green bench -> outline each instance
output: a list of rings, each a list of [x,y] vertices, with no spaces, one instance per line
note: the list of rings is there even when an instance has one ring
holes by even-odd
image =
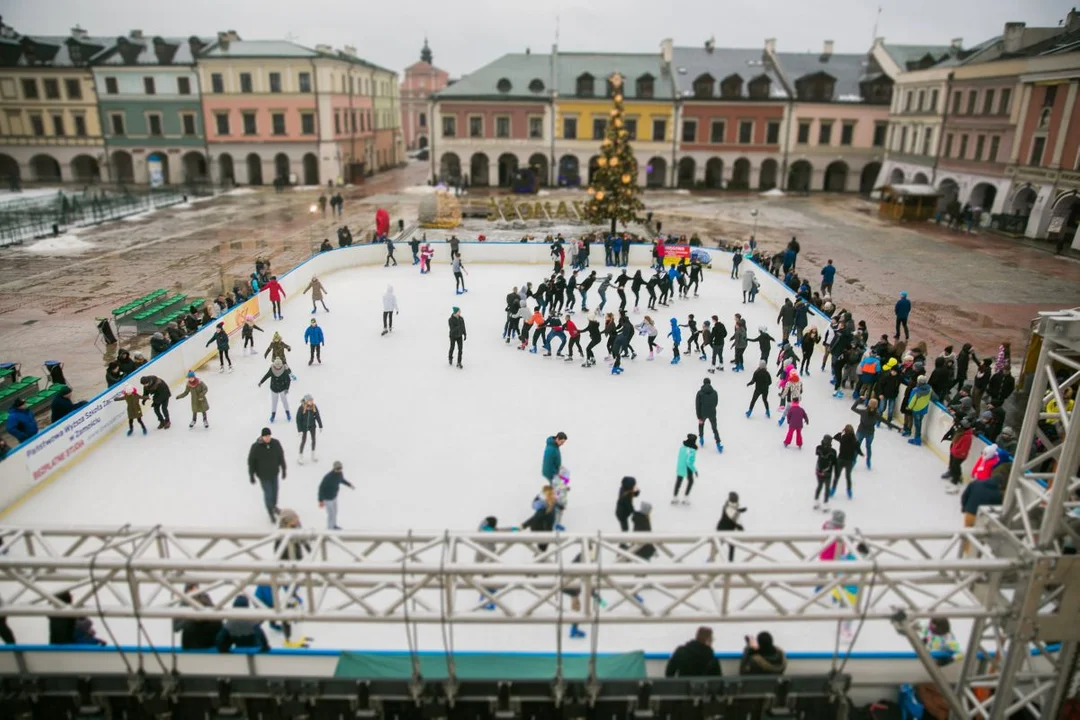
[[[152,302],[168,292],[164,289],[158,289],[142,297],[132,301],[111,311],[112,315],[116,318],[126,315],[151,302]]]
[[[31,376],[27,376],[17,382],[6,385],[0,390],[0,411],[5,411],[14,405],[15,401],[19,399],[29,397],[38,392],[39,386],[40,378]]]
[[[155,315],[178,303],[186,300],[186,296],[179,294],[164,301],[141,310],[133,315],[134,319],[139,322],[150,319]]]
[[[63,385],[53,385],[43,390],[42,390],[30,396],[25,400],[26,404],[31,411],[35,413],[47,405],[51,404],[53,398],[67,390],[67,387]]]
[[[15,367],[7,367],[5,368],[0,368],[0,386],[14,383],[15,377]]]
[[[186,298],[183,307],[153,321],[153,325],[158,328],[163,327],[170,322],[179,321],[183,316],[187,314],[188,310],[194,303],[202,307],[205,303],[205,299],[201,298],[194,299]]]

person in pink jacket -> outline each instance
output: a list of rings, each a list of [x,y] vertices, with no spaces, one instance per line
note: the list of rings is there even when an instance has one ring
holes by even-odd
[[[807,414],[798,401],[793,400],[787,408],[786,413],[786,420],[788,424],[788,429],[784,443],[785,447],[789,446],[794,435],[797,445],[800,449],[803,445],[802,434],[802,428],[810,423]]]
[[[846,553],[845,543],[840,538],[829,543],[820,553],[819,559],[823,561],[832,561],[842,558]],[[822,529],[826,531],[839,530],[844,530],[846,523],[846,516],[843,510],[832,510],[831,519],[823,524]]]
[[[997,444],[991,444],[984,448],[981,453],[972,470],[972,480],[976,481],[989,480],[993,470],[999,462],[1000,458]]]

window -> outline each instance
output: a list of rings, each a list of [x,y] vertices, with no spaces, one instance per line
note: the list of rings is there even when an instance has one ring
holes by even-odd
[[[962,95],[961,91],[955,91],[953,94],[953,98],[952,109],[951,111],[953,115],[959,114],[962,100]]]
[[[0,78],[0,97],[7,99],[13,99],[17,97],[16,86],[13,78]]]
[[[67,96],[69,100],[78,100],[82,99],[81,83],[79,79],[67,78],[69,79],[65,79],[65,88]]]
[[[936,113],[938,104],[939,94],[939,90],[935,89],[931,93],[930,99],[929,112]]]
[[[827,146],[831,144],[831,134],[833,123],[830,121],[819,121],[819,135],[818,144],[820,145]]]
[[[31,128],[34,136],[40,137],[45,135],[45,128],[43,119],[40,114],[31,114],[30,117]],[[122,128],[122,122],[121,124],[121,130]]]
[[[188,136],[192,136],[196,135],[196,122],[194,114],[186,113],[181,115],[183,135]]]
[[[420,112],[418,118],[418,125],[422,128],[426,128],[426,113]]]
[[[334,130],[335,134],[341,134],[341,116],[340,111],[337,112],[335,112],[334,119]]]
[[[983,155],[985,144],[985,135],[977,135],[974,153],[974,160],[981,161]]]
[[[627,118],[624,126],[627,131],[629,140],[637,140],[637,118]]]
[[[109,116],[113,135],[118,136],[123,136],[125,133],[124,116],[120,113],[115,113]]]
[[[22,78],[22,84],[23,94],[25,99],[36,99],[39,97],[38,92],[38,88],[36,79],[28,78]]]
[[[456,116],[444,116],[442,119],[442,133],[443,137],[452,138],[456,135]]]
[[[650,75],[645,75],[637,79],[636,84],[636,94],[639,99],[650,99],[654,97],[654,78]]]
[[[1046,87],[1045,87],[1042,105],[1044,107],[1051,107],[1055,104],[1057,91],[1057,85],[1051,85]],[[46,82],[46,90],[47,88],[47,81]]]
[[[271,93],[282,93],[281,78],[281,74],[278,72],[269,72],[269,87]]]
[[[1004,115],[1008,114],[1011,95],[1011,88],[1005,88],[1001,90],[999,109],[998,113]]]
[[[473,116],[468,119],[469,125],[469,137],[474,138],[481,138],[483,135],[483,118],[480,116]]]
[[[246,93],[252,93],[253,91],[252,75],[249,73],[240,73],[240,82],[241,92]]]
[[[533,139],[538,139],[543,137],[543,117],[529,117],[528,121],[529,133],[529,137]],[[627,123],[629,126],[629,121]]]
[[[842,126],[840,144],[843,146],[851,146],[853,142],[853,136],[855,124],[854,122],[844,122]]]
[[[1043,153],[1045,148],[1046,139],[1044,136],[1040,136],[1033,139],[1029,165],[1033,166],[1037,166],[1041,165]]]
[[[933,129],[929,127],[925,128],[923,133],[922,154],[926,156],[931,155],[931,150],[933,135]]]
[[[242,112],[243,134],[249,136],[256,135],[257,131],[256,112]]]
[[[917,96],[917,112],[922,113],[925,99],[925,90],[919,90]]]
[[[710,142],[716,144],[723,144],[725,137],[725,132],[726,126],[724,121],[712,121],[710,128]]]
[[[57,113],[51,115],[54,136],[61,137],[66,135],[64,120],[63,114]]]
[[[773,121],[767,124],[766,143],[772,145],[778,144],[779,142],[780,123]]]
[[[989,162],[996,162],[1000,144],[1000,136],[992,136],[991,139],[988,158],[987,158]]]
[[[995,94],[995,89],[989,89],[984,93],[983,114],[988,115],[993,113]]]
[[[87,133],[86,118],[81,114],[75,114],[73,117],[74,130],[77,137],[86,137]]]
[[[211,85],[213,93],[224,93],[223,75],[219,73],[211,73]]]
[[[353,133],[357,132],[357,112],[353,109],[350,113],[350,120],[351,132]]]
[[[969,91],[966,110],[966,114],[971,115],[975,114],[978,96],[978,92],[974,90]]]
[[[873,147],[884,147],[885,145],[888,125],[884,122],[875,123],[873,139]]]
[[[713,90],[714,80],[710,75],[706,74],[697,78],[693,84],[693,94],[695,98],[709,98],[713,97]]]
[[[898,152],[905,153],[907,149],[907,140],[908,128],[906,126],[902,127],[901,126]]]
[[[510,118],[505,116],[496,118],[496,138],[510,138]]]
[[[351,76],[349,76],[348,81],[348,92],[350,95],[354,94],[354,78]]]
[[[739,144],[751,144],[753,141],[753,121],[740,121],[739,128]]]
[[[666,119],[654,119],[652,125],[652,137],[653,141],[664,141],[666,137]]]
[[[538,78],[534,78],[528,85],[528,89],[532,92],[537,94],[543,92],[545,88],[543,81]],[[425,82],[422,78],[420,82],[422,88],[427,87]]]
[[[968,144],[969,136],[966,134],[962,134],[960,140],[958,159],[966,159]]]
[[[160,114],[153,113],[147,115],[148,131],[149,135],[154,136],[160,136],[163,134],[162,129],[162,118]]]
[[[748,83],[749,97],[753,99],[769,99],[771,82],[767,77],[760,76]]]
[[[607,123],[606,118],[593,118],[592,131],[594,141],[595,140],[602,140],[604,137]]]
[[[307,72],[301,72],[298,76],[298,81],[299,91],[302,93],[308,93],[312,91],[311,74]]]
[[[144,77],[143,80],[145,94],[150,95],[156,94],[155,81],[153,77]]]
[[[914,92],[912,91],[907,91],[905,94],[905,98],[904,113],[910,113],[912,109],[912,104]]]
[[[191,82],[189,77],[177,77],[177,89],[179,95],[191,95]]]
[[[695,120],[684,120],[682,130],[682,141],[688,143],[692,143],[696,141],[696,126],[697,124]]]
[[[226,136],[230,134],[230,130],[229,115],[226,113],[216,113],[215,115],[216,131],[218,135]]]
[[[944,157],[948,158],[952,156],[952,150],[954,135],[951,133],[946,136],[944,151],[943,154]]]
[[[60,99],[60,94],[59,83],[57,79],[45,79],[43,82],[45,98],[48,99]]]
[[[276,136],[286,135],[286,125],[284,113],[272,113],[271,116],[272,134]]]
[[[105,77],[105,84],[106,94],[110,95],[114,95],[118,94],[118,87],[117,78],[113,77]]]
[[[811,126],[809,121],[800,121],[798,127],[797,144],[809,144],[810,128]]]
[[[301,133],[305,135],[315,135],[315,115],[312,113],[301,113]]]
[[[500,93],[505,94],[509,93],[512,89],[512,84],[510,80],[506,78],[500,78],[497,83],[496,88]]]
[[[576,81],[576,94],[580,97],[591,97],[594,93],[594,81],[593,77],[587,73],[578,77]]]
[[[733,99],[741,97],[742,93],[742,79],[737,75],[726,78],[721,84],[721,97],[725,99]]]

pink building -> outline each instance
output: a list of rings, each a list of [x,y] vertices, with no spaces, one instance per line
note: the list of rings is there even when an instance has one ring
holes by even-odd
[[[402,124],[406,146],[410,150],[429,147],[430,142],[430,128],[431,122],[429,106],[431,95],[447,87],[449,80],[448,73],[432,65],[432,53],[425,38],[420,60],[406,68],[404,78],[401,84],[401,102]]]

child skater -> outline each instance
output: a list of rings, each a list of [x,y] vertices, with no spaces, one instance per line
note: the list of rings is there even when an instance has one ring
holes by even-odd
[[[197,377],[194,371],[189,371],[183,392],[176,396],[178,400],[190,395],[190,400],[192,412],[192,418],[188,428],[194,428],[198,414],[202,413],[204,428],[209,429],[207,414],[209,407],[207,399],[207,393],[208,389],[205,383]]]
[[[252,316],[247,316],[242,327],[242,333],[243,347],[242,351],[244,355],[251,354],[257,354],[254,344],[253,333],[256,329],[260,332],[264,332],[262,328],[256,325]]]
[[[141,428],[144,435],[147,435],[147,429],[142,419],[142,406],[140,397],[138,391],[135,387],[131,387],[125,389],[113,398],[114,401],[124,400],[126,406],[129,429],[126,435],[131,436],[134,431],[134,423],[137,422]]]
[[[677,466],[677,475],[672,504],[679,504],[679,491],[684,478],[687,482],[685,494],[682,500],[682,505],[689,505],[689,496],[697,473],[696,462],[696,453],[698,436],[692,433],[687,436],[679,450]]]
[[[670,318],[671,331],[666,335],[672,339],[673,345],[673,357],[670,364],[678,364],[680,361],[680,351],[679,347],[681,343],[682,337],[680,327],[676,318]]]

